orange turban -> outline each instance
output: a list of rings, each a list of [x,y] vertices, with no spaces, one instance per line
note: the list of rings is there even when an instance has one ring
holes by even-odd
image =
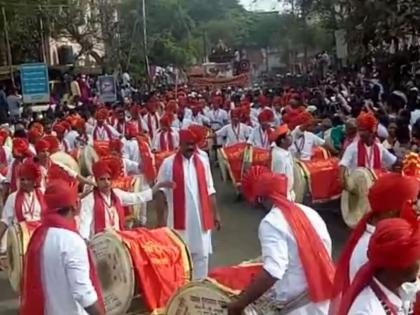
[[[111,139],[109,142],[109,149],[112,151],[116,151],[120,153],[121,153],[122,147],[123,149],[123,144],[121,140],[119,139]]]
[[[411,153],[407,154],[402,163],[402,174],[406,176],[413,176],[420,180],[420,157],[418,153],[410,152]]]
[[[85,120],[82,118],[78,118],[74,120],[72,127],[74,127],[76,129],[83,129],[84,131],[85,127]]]
[[[183,129],[179,131],[180,143],[197,143],[197,137],[195,133],[189,129]]]
[[[17,172],[18,177],[20,178],[24,177],[35,182],[36,186],[39,186],[41,178],[41,170],[39,166],[30,160],[28,160],[23,163],[19,165]]]
[[[47,212],[52,213],[56,212],[61,209],[68,207],[72,207],[77,208],[78,197],[77,190],[70,187],[68,182],[60,179],[50,181],[44,194],[45,201],[47,206]]]
[[[33,155],[29,149],[29,145],[26,139],[20,138],[14,138],[13,140],[12,149],[12,153],[14,157],[29,157]]]
[[[54,125],[53,130],[53,131],[57,133],[55,134],[59,134],[61,135],[65,133],[66,132],[66,128],[62,123],[58,123]]]
[[[48,136],[43,136],[45,137],[41,140],[48,142],[49,150],[50,153],[52,154],[56,152],[60,151],[60,145],[59,141],[57,137],[50,135],[46,135]]]
[[[392,218],[382,220],[378,223],[369,243],[367,255],[369,260],[358,272],[355,278],[348,289],[343,292],[343,296],[338,315],[347,315],[355,299],[365,287],[371,283],[373,276],[377,270],[385,268],[400,270],[410,267],[420,259],[420,230],[417,222],[412,224],[405,220],[400,218]]]
[[[404,176],[397,173],[388,173],[378,179],[369,190],[368,197],[372,211],[375,213],[396,210],[402,210],[407,201],[411,201],[416,200],[420,189],[420,185],[415,177]]]
[[[137,136],[138,134],[138,128],[136,124],[132,122],[126,124],[126,136],[130,138],[133,138]]]
[[[169,128],[171,126],[172,122],[173,119],[171,114],[166,114],[161,117],[160,122],[161,126],[165,128]]]
[[[270,137],[270,141],[276,141],[278,137],[285,135],[289,132],[289,129],[287,124],[283,124],[275,129],[274,132],[271,133]]]
[[[107,119],[108,117],[108,110],[105,108],[101,108],[99,109],[98,109],[95,116],[97,120],[103,121]]]
[[[49,142],[44,139],[41,139],[37,141],[35,145],[36,152],[39,153],[43,151],[48,151],[50,148]]]
[[[112,171],[110,168],[108,163],[104,161],[97,161],[99,162],[95,162],[92,167],[92,171],[95,178],[100,178],[106,175],[112,175]]]
[[[249,202],[254,203],[259,196],[257,190],[257,182],[263,175],[268,174],[272,174],[270,170],[266,167],[257,165],[253,166],[243,175],[241,183],[241,189],[244,196]]]
[[[296,116],[294,123],[296,126],[305,125],[306,125],[312,122],[314,118],[313,117],[309,112],[304,111],[300,113]]]
[[[168,102],[165,108],[166,111],[171,113],[175,113],[177,108],[177,106],[176,101],[172,100]]]
[[[372,112],[364,113],[366,112],[361,112],[357,118],[357,128],[367,130],[371,132],[376,132],[377,128],[378,122],[376,118]]]
[[[272,111],[268,109],[267,110],[263,110],[258,116],[258,119],[260,123],[269,123],[273,121],[274,119],[274,115]]]

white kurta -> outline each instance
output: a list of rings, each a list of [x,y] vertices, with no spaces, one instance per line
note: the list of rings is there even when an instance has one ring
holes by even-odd
[[[263,129],[259,126],[253,128],[250,134],[248,139],[248,143],[256,147],[266,149],[270,149],[271,145],[267,132],[262,130]]]
[[[160,118],[158,114],[156,114],[156,118],[154,115],[150,115],[150,113],[147,113],[142,119],[142,123],[143,129],[147,131],[149,134],[150,135],[155,134],[159,128],[159,120]],[[151,121],[151,126],[152,130],[149,130],[149,124],[148,126],[149,116]]]
[[[352,142],[346,149],[339,164],[346,167],[350,171],[354,170],[357,166],[358,156],[358,142]],[[397,161],[397,157],[388,151],[380,142],[375,143],[379,146],[379,151],[380,155],[381,165],[384,168],[389,168]],[[373,169],[374,157],[373,150],[373,146],[369,147],[365,145],[366,149],[367,161],[367,167]]]
[[[93,192],[81,200],[80,222],[79,231],[82,237],[87,240],[94,236],[94,196]],[[120,200],[122,206],[131,206],[147,202],[153,200],[152,190],[150,189],[137,193],[129,192],[114,188],[113,191]],[[111,204],[111,197],[101,194],[105,201],[105,224],[106,228],[111,228],[119,231],[119,218],[116,209],[112,206],[110,207],[106,206]]]
[[[294,171],[293,173],[294,164],[293,157],[290,151],[281,148],[274,144],[271,152],[272,156],[271,168],[272,172],[286,175],[287,179],[288,195],[288,200],[294,201],[295,197],[295,194],[293,190],[294,180]]]
[[[98,300],[96,292],[90,279],[89,262],[87,247],[86,243],[78,234],[71,231],[57,228],[50,228],[47,233],[44,244],[42,248],[41,269],[41,276],[44,293],[45,303],[45,315],[61,314],[88,315],[84,309],[94,304]]]
[[[97,126],[93,129],[92,133],[92,137],[94,140],[95,141],[107,141],[111,140],[106,129],[108,129],[110,133],[111,138],[113,139],[117,139],[121,136],[120,135],[116,129],[115,129],[111,126],[107,124],[106,126]],[[95,134],[97,138],[95,140]]]
[[[123,147],[122,152],[123,156],[127,158],[132,161],[136,162],[140,164],[141,162],[141,158],[138,143],[136,139],[131,139],[133,140],[128,140],[123,142]]]
[[[152,149],[158,151],[156,152],[160,152],[162,149],[160,145],[160,139],[162,131],[158,131],[153,138]],[[179,146],[179,132],[171,128],[171,131],[170,131],[172,138],[174,149],[178,148]],[[167,146],[169,146],[169,136],[168,132],[165,131],[165,135],[164,136]]]
[[[217,140],[217,144],[221,145],[226,146],[232,145],[237,143],[246,142],[252,130],[253,129],[243,123],[239,123],[236,127],[231,124],[226,125],[220,129],[216,132]]]
[[[22,207],[23,216],[27,222],[40,221],[41,219],[41,207],[34,191],[30,193],[24,193],[24,198]],[[3,209],[1,221],[8,226],[12,225],[13,223],[17,222],[16,217],[15,207],[17,191],[15,191],[8,196],[5,204]]]
[[[387,315],[380,301],[370,287],[371,286],[366,286],[360,293],[356,298],[353,303],[347,315]],[[405,315],[409,313],[404,312],[402,300],[396,295],[381,284],[376,278],[372,279],[377,283],[379,287],[386,296],[390,302],[394,305],[399,315]]]
[[[303,135],[297,126],[292,132],[292,145],[290,148],[290,150],[295,157],[301,160],[305,161],[309,161],[311,159],[314,147],[323,146],[326,141],[311,132],[305,131],[304,130]]]
[[[140,174],[140,167],[139,163],[129,160],[131,159],[124,158],[122,159],[123,163],[123,171],[125,176],[131,176]]]
[[[229,118],[228,114],[225,110],[221,109],[216,109],[218,110],[210,109],[205,115],[209,118],[210,122],[211,129],[216,130],[220,129],[221,128],[228,123]]]
[[[296,240],[291,230],[289,225],[281,211],[277,208],[273,208],[263,219],[259,228],[259,235],[262,251],[263,267],[270,275],[279,280],[274,284],[274,288],[276,295],[276,301],[283,304],[299,296],[308,289],[305,273],[299,255]],[[329,254],[331,255],[332,242],[325,223],[316,211],[306,206],[298,204],[312,224],[321,239]],[[288,314],[289,315],[327,315],[329,303],[328,301],[320,303],[310,303]]]
[[[196,116],[192,115],[187,118],[184,118],[181,125],[181,129],[186,129],[191,125],[208,125],[210,124],[210,120],[204,115],[200,113]]]
[[[367,224],[364,232],[362,236],[356,245],[350,258],[349,271],[349,278],[351,282],[358,271],[364,264],[368,262],[367,252],[370,239],[372,235],[375,230],[375,226]]]
[[[79,137],[79,133],[75,130],[71,130],[64,136],[64,140],[67,141],[68,145],[68,147],[69,151],[70,151],[74,150],[77,146],[77,138]]]
[[[208,257],[212,252],[211,235],[211,231],[203,231],[201,219],[201,209],[196,169],[192,158],[190,159],[183,158],[183,163],[186,215],[186,229],[183,231],[177,231],[182,237],[188,246],[191,254],[196,254],[202,256]],[[165,159],[159,171],[157,182],[173,181],[173,166],[175,154]],[[173,229],[174,223],[174,213],[173,190],[163,189],[168,205],[168,213],[167,226]],[[206,182],[209,195],[215,194],[214,186],[210,166],[208,160],[200,154],[199,155],[205,169]]]

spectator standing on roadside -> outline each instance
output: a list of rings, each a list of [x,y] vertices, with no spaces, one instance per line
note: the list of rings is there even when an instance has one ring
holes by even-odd
[[[10,95],[7,98],[7,102],[10,118],[14,121],[18,120],[20,117],[20,108],[23,102],[22,101],[22,97],[23,96],[19,95],[17,88],[13,88]]]

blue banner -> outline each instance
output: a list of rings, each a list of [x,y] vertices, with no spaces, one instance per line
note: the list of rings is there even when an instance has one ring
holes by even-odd
[[[24,103],[49,103],[50,98],[49,83],[48,72],[48,68],[46,64],[42,63],[34,63],[32,64],[22,64],[20,67],[20,72],[23,100]]]

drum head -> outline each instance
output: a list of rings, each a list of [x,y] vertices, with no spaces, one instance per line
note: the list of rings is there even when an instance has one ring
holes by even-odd
[[[346,178],[352,191],[343,190],[341,200],[341,208],[343,220],[349,227],[354,228],[362,217],[368,212],[370,211],[370,207],[368,199],[368,191],[373,184],[376,178],[373,172],[366,168],[357,168]]]
[[[90,246],[92,250],[97,273],[100,281],[106,312],[107,315],[116,315],[125,314],[130,307],[134,295],[135,285],[135,280],[132,261],[128,250],[123,243],[118,237],[118,235],[112,232],[105,232],[96,235],[91,241]]]
[[[93,147],[89,145],[87,145],[80,150],[80,158],[79,162],[81,173],[83,176],[87,176],[92,174],[92,167],[93,163],[99,160],[99,158],[95,151]]]
[[[136,175],[134,184],[133,188],[133,192],[140,192],[148,188],[149,188],[149,186],[146,181],[144,176],[142,175]],[[140,220],[140,213],[141,213],[143,209],[145,214],[146,213],[147,203],[143,203],[141,204],[137,204],[133,206],[133,215],[135,219],[136,220]]]
[[[52,161],[60,163],[68,167],[79,174],[80,174],[80,168],[78,164],[71,155],[61,151],[60,151],[51,155],[50,157]]]
[[[227,293],[222,290],[215,285],[207,281],[201,282],[192,282],[177,291],[168,303],[166,310],[165,315],[176,315],[180,314],[184,315],[188,315],[227,314],[227,309],[223,307],[230,302],[230,298]],[[251,308],[249,307],[245,309],[243,314],[248,315],[253,315],[257,313]]]
[[[306,191],[307,187],[307,181],[303,170],[301,166],[297,160],[294,160],[293,170],[294,176],[294,183],[293,188],[295,195],[295,202],[298,203],[302,203],[305,196]]]
[[[23,263],[23,254],[22,233],[20,225],[16,224],[9,227],[7,233],[7,260],[9,268],[8,269],[8,276],[11,287],[16,292],[20,292],[20,283],[22,275]]]

